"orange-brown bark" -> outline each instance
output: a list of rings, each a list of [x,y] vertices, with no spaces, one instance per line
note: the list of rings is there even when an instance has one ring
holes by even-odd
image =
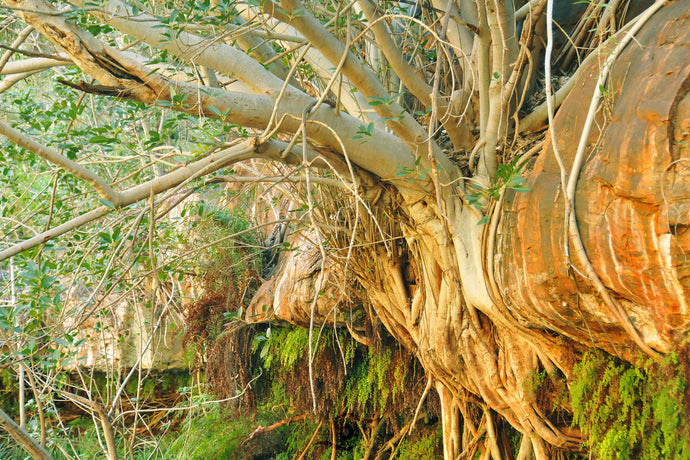
[[[687,257],[690,246],[690,155],[686,141],[690,124],[690,52],[690,18],[681,1],[658,12],[616,61],[597,120],[599,129],[595,128],[589,139],[588,159],[581,171],[576,194],[576,216],[586,251],[600,278],[624,307],[634,326],[648,345],[661,352],[671,351],[676,337],[687,332],[690,321],[687,303],[690,292],[690,262]],[[564,252],[565,220],[559,168],[549,141],[527,179],[533,192],[513,194],[504,208],[498,241],[495,268],[504,297],[512,312],[536,327],[548,328],[590,346],[601,347],[630,359],[637,353],[636,347],[587,280],[575,272],[568,272]],[[558,148],[568,170],[572,163],[597,75],[597,63],[594,63],[558,113],[550,134],[556,133]]]

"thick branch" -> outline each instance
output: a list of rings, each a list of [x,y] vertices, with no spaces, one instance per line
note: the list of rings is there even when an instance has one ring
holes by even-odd
[[[292,12],[291,23],[300,33],[319,49],[328,60],[335,66],[339,63],[343,55],[347,52],[347,58],[343,66],[343,74],[367,97],[387,97],[388,93],[379,80],[353,53],[349,52],[339,40],[326,30],[324,26],[307,11],[298,0],[283,0],[281,4],[285,10]],[[385,119],[387,124],[395,134],[408,143],[413,151],[427,140],[427,132],[405,110],[396,103],[375,105],[374,107],[378,114]],[[434,142],[434,151],[436,160],[443,170],[452,175],[455,168]],[[270,2],[265,3],[267,9]]]
[[[36,154],[50,162],[58,166],[71,174],[89,183],[97,192],[101,197],[114,203],[119,204],[121,198],[119,192],[111,188],[101,177],[87,169],[78,163],[63,156],[51,148],[41,144],[31,137],[24,134],[1,121],[0,122],[0,133],[16,144]]]
[[[38,71],[31,71],[33,72],[28,72],[13,74],[5,78],[0,81],[0,94],[10,88],[17,83],[29,77]]]
[[[376,44],[383,53],[393,70],[398,76],[403,83],[410,91],[426,107],[431,106],[431,97],[432,89],[417,73],[406,61],[402,53],[391,37],[391,33],[376,13],[374,4],[369,0],[359,0],[358,3],[369,23],[376,39]]]
[[[496,172],[497,164],[497,150],[507,130],[508,118],[504,100],[509,98],[504,97],[504,91],[508,90],[505,83],[509,81],[510,65],[515,63],[517,53],[514,26],[511,16],[507,10],[508,4],[504,4],[490,0],[485,0],[487,24],[491,38],[491,64],[490,75],[480,75],[480,78],[486,78],[490,79],[488,94],[489,103],[486,130],[482,133],[485,141],[484,152],[481,162],[489,176],[493,178]]]
[[[515,13],[514,18],[516,22],[523,20],[529,14],[531,10],[535,9],[542,0],[531,0],[518,9]]]
[[[105,23],[137,39],[145,42],[159,49],[166,50],[181,58],[215,70],[230,77],[235,78],[242,82],[256,94],[278,94],[283,85],[283,81],[266,69],[260,64],[243,52],[220,42],[210,43],[205,39],[184,31],[172,31],[155,18],[144,14],[134,15],[129,7],[119,0],[111,0],[106,4],[104,13],[92,12]],[[75,0],[74,4],[84,7],[87,2],[80,0]],[[178,37],[171,41],[171,36]]]
[[[522,133],[538,130],[545,127],[548,116],[548,103],[545,101],[534,109],[534,110],[520,120],[518,130]],[[575,83],[581,78],[581,69],[585,68],[589,58],[597,53],[591,53],[588,57],[573,75],[554,93],[553,101],[554,109],[559,107],[575,86]]]
[[[368,104],[366,99],[354,86],[346,77],[339,73],[336,75],[333,71],[333,65],[324,57],[322,53],[313,47],[309,47],[304,56],[304,60],[308,63],[317,75],[325,82],[338,77],[338,91],[333,91],[333,95],[338,98],[339,102],[349,114],[360,120],[367,122],[375,122],[381,118]],[[272,18],[266,18],[266,23],[273,33],[280,35],[300,36],[298,32],[291,26]],[[256,15],[252,8],[246,8],[241,10],[242,15],[250,18]],[[297,65],[296,61],[293,65]]]
[[[7,414],[7,413],[0,409],[0,424],[26,451],[30,453],[33,458],[37,460],[53,460],[53,458],[49,452],[32,438],[29,433],[14,422]]]
[[[237,34],[232,34],[229,38],[237,41],[237,42],[249,56],[261,63],[271,60],[273,61],[270,67],[270,71],[280,79],[284,81],[288,77],[289,71],[281,60],[273,60],[276,55],[275,51],[265,36],[258,35],[255,30],[245,30],[241,33]],[[242,27],[232,24],[227,24],[226,27],[233,29]],[[242,17],[238,16],[236,20],[244,21]],[[227,38],[225,43],[230,43]],[[289,84],[294,84],[291,80]]]
[[[171,89],[183,98],[183,103],[176,102],[172,108],[199,116],[216,117],[218,112],[227,113],[226,121],[257,129],[264,129],[270,119],[275,100],[267,94],[257,95],[229,92],[181,82],[172,82],[123,53],[107,46],[86,32],[75,27],[54,14],[54,10],[42,0],[23,0],[21,5],[43,13],[24,13],[25,19],[50,40],[69,54],[82,70],[98,80],[103,85],[110,87],[122,96],[147,103],[155,103],[161,100],[172,101]],[[323,105],[309,116],[311,121],[307,127],[309,139],[349,158],[360,167],[384,178],[394,178],[400,167],[414,168],[415,159],[406,143],[378,128],[364,141],[357,139],[362,123],[351,116],[334,111],[331,107]],[[300,130],[301,114],[315,99],[300,91],[289,89],[279,103],[278,118],[285,116],[281,129],[294,133]],[[198,44],[194,49],[196,61],[212,68],[217,67],[213,62],[230,60],[239,52],[254,65],[260,65],[246,55],[225,45],[203,48]],[[136,20],[110,18],[108,23],[136,32],[134,25],[140,28],[138,39],[151,39],[151,33],[157,36],[166,30],[152,27],[160,23],[138,16]],[[176,41],[173,49],[189,57],[189,49]],[[277,84],[280,80],[262,68],[264,77]],[[232,53],[222,54],[231,49]]]
[[[418,75],[417,71],[408,64],[402,52],[391,37],[390,32],[375,10],[375,6],[368,0],[359,0],[358,3],[370,23],[376,39],[376,44],[383,53],[395,73],[412,94],[426,107],[432,106],[432,97],[434,97],[439,118],[456,149],[461,148],[466,144],[466,135],[465,130],[458,126],[458,117],[450,113],[449,99],[439,97],[429,85]],[[441,56],[437,55],[437,62],[441,63]],[[442,34],[441,40],[445,39],[445,34]]]
[[[9,75],[28,72],[33,72],[42,70],[53,67],[59,66],[70,65],[72,61],[47,58],[31,58],[20,60],[7,63],[0,71],[0,75]]]
[[[10,48],[16,48],[22,44],[34,30],[32,26],[28,26],[20,32],[15,40],[11,45]],[[0,72],[5,66],[10,58],[14,53],[14,51],[8,50],[0,57]]]

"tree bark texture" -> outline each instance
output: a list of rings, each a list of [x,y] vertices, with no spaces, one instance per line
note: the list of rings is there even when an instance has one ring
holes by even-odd
[[[634,326],[648,345],[660,352],[669,353],[690,324],[688,313],[690,233],[686,230],[690,219],[690,162],[687,141],[690,124],[690,65],[687,48],[690,37],[690,20],[674,7],[661,10],[641,32],[615,64],[598,117],[598,128],[590,136],[589,158],[580,174],[575,205],[577,219],[588,256],[605,285],[624,307]],[[588,281],[578,274],[580,267],[570,272],[566,266],[564,249],[565,222],[558,167],[549,141],[527,179],[532,192],[512,194],[506,201],[497,242],[496,256],[493,261],[503,298],[516,318],[536,328],[550,328],[586,346],[602,348],[631,361],[637,353],[635,345],[615,320]],[[583,104],[593,92],[598,65],[595,61],[583,74],[582,81],[564,103],[549,134],[556,133],[558,147],[567,169],[572,163],[584,117]]]

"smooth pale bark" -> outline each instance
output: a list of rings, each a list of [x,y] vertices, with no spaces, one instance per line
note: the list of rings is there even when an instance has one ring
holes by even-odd
[[[407,63],[403,54],[393,40],[387,27],[384,21],[379,20],[379,15],[376,14],[376,4],[368,0],[359,0],[358,4],[368,20],[376,38],[376,42],[386,57],[393,70],[408,89],[416,97],[427,107],[431,106],[431,99],[432,87],[419,77],[416,70]]]
[[[283,81],[245,53],[221,42],[210,44],[203,38],[184,31],[178,33],[170,31],[168,27],[157,27],[163,25],[158,19],[142,13],[134,15],[129,7],[119,0],[110,0],[104,6],[104,13],[92,12],[105,23],[135,38],[160,49],[168,51],[181,58],[215,70],[229,77],[238,79],[257,94],[268,94],[277,95],[283,85]],[[84,7],[86,2],[82,1],[74,1],[75,5]],[[178,37],[172,41],[166,32],[172,33]]]
[[[282,79],[268,71],[259,63],[244,53],[226,44],[216,44],[209,46],[206,39],[186,32],[180,33],[174,41],[165,35],[166,29],[157,19],[141,14],[132,16],[128,7],[118,0],[110,0],[107,5],[107,15],[98,15],[108,24],[134,37],[159,48],[164,49],[179,57],[213,69],[223,74],[243,82],[256,94],[268,94],[274,97],[279,94],[284,83]],[[364,110],[369,108],[361,98],[350,93],[351,85],[346,84],[344,97],[347,101],[346,107],[351,114],[358,116]],[[308,52],[310,62],[322,71],[322,76],[327,76],[327,71],[324,65],[325,58],[318,53]],[[305,94],[289,85],[287,91],[288,95]],[[293,30],[289,26],[279,28],[278,32],[293,35]],[[311,102],[305,100],[305,106]]]
[[[383,126],[381,118],[369,104],[366,99],[347,78],[340,73],[336,78],[339,80],[331,87],[332,97],[340,99],[341,109],[343,108],[352,116],[367,123],[372,122],[380,122],[377,126]],[[311,46],[307,51],[304,57],[306,61],[323,81],[328,82],[334,77],[334,67],[322,53]],[[301,37],[297,31],[289,25],[276,20],[272,18],[267,18],[266,22],[271,31],[292,36],[297,36]],[[250,19],[256,14],[248,7],[240,10],[244,17]]]
[[[268,70],[281,80],[285,81],[288,78],[289,70],[280,59],[276,60],[276,53],[269,41],[267,41],[268,36],[260,36],[253,30],[248,30],[247,24],[243,21],[242,17],[237,17],[235,20],[246,27],[237,26],[233,24],[228,24],[225,26],[231,30],[236,30],[240,29],[241,33],[231,35],[225,39],[225,44],[231,44],[234,39],[248,55],[260,63],[272,61]],[[294,80],[289,83],[294,86],[298,83]],[[214,0],[214,5],[220,2]],[[298,39],[300,37],[289,37]],[[276,38],[273,34],[271,38]]]
[[[13,49],[17,49],[28,37],[34,30],[32,26],[28,26],[18,33],[16,38],[14,42],[10,46],[11,49],[6,50],[0,58],[0,71],[4,68],[7,63],[14,53]]]
[[[6,77],[0,81],[0,93],[6,91],[17,83],[25,79],[38,72],[39,71],[33,71],[31,72],[19,73],[10,75]]]
[[[171,90],[184,95],[185,103],[173,108],[194,114],[215,117],[215,111],[210,111],[208,107],[214,107],[222,113],[228,112],[226,121],[248,127],[264,129],[271,117],[276,101],[267,94],[256,95],[235,93],[178,82],[172,82],[155,73],[127,54],[108,47],[86,32],[78,29],[54,14],[55,10],[42,0],[5,1],[8,5],[44,13],[21,13],[25,20],[66,52],[82,70],[125,97],[149,103],[172,99]],[[415,153],[409,149],[416,147],[378,128],[369,136],[361,137],[361,121],[323,104],[319,109],[310,115],[307,130],[310,140],[348,157],[351,161],[364,169],[385,179],[394,179],[401,169],[415,170]],[[288,132],[298,132],[304,111],[314,102],[313,98],[300,91],[290,90],[278,103],[278,119],[285,117],[281,127]],[[108,23],[114,26],[131,27],[136,39],[153,39],[158,43],[165,29],[153,28],[159,23],[149,22],[145,17],[141,22],[131,19],[120,19],[123,24],[113,19]],[[195,49],[195,62],[206,65],[202,58],[220,61],[219,53],[228,45],[218,45],[218,49]],[[266,77],[270,87],[277,78],[262,68],[256,78]],[[186,56],[190,53],[181,42],[174,47]],[[453,171],[455,167],[449,166],[445,170]],[[249,58],[253,65],[260,65]],[[421,193],[410,188],[413,193]],[[442,164],[449,165],[446,159]]]
[[[0,75],[8,75],[39,71],[58,66],[70,65],[71,61],[68,59],[35,58],[29,58],[21,60],[9,62],[0,70]]]
[[[388,93],[376,76],[352,53],[345,49],[344,44],[326,30],[322,24],[306,11],[300,2],[296,0],[282,0],[281,5],[285,10],[293,12],[290,23],[321,52],[334,65],[338,65],[345,52],[348,56],[344,63],[343,74],[368,98],[376,97],[381,98],[386,97]],[[427,132],[417,123],[411,115],[395,102],[381,104],[373,106],[377,112],[386,122],[393,132],[413,149],[429,142],[432,146],[434,158],[447,178],[454,179],[457,174],[456,168],[440,150],[435,141],[429,140]],[[265,10],[270,7],[268,2],[264,6]],[[423,160],[423,164],[429,165],[428,161]]]

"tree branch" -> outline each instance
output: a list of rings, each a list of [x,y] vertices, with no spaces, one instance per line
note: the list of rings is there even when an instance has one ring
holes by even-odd
[[[28,37],[34,29],[30,26],[28,26],[21,31],[20,31],[15,40],[9,48],[16,48],[22,44]],[[14,51],[8,50],[0,57],[0,72],[2,71],[9,60],[14,53]]]
[[[283,85],[283,81],[245,53],[221,42],[209,43],[206,39],[189,33],[185,31],[173,31],[154,17],[141,13],[135,15],[128,6],[119,0],[109,0],[105,6],[105,11],[92,11],[91,13],[105,23],[131,36],[160,49],[165,50],[181,58],[215,70],[223,74],[241,81],[256,94],[270,94],[277,95]],[[83,7],[87,3],[83,0],[74,0],[74,4]],[[177,38],[171,40],[171,35]]]
[[[37,460],[53,460],[52,455],[43,447],[34,440],[27,431],[15,423],[7,413],[0,409],[0,424],[26,451],[30,453],[33,458]]]
[[[189,180],[203,176],[234,163],[252,158],[259,158],[277,161],[295,165],[302,163],[302,155],[295,152],[299,149],[285,153],[289,145],[281,141],[271,140],[258,144],[256,138],[251,138],[234,146],[215,153],[188,165],[183,166],[171,172],[119,193],[118,207],[124,207],[175,187]],[[113,211],[115,207],[101,206],[20,243],[14,245],[0,252],[0,262],[19,253],[45,243],[55,238],[98,219]],[[311,149],[306,149],[307,159],[316,166],[325,167],[329,164],[319,160],[321,154]]]
[[[516,42],[512,18],[507,9],[509,3],[500,3],[494,0],[483,0],[487,21],[486,25],[490,31],[491,43],[490,47],[491,65],[489,75],[480,75],[479,79],[487,77],[490,81],[488,91],[488,111],[487,120],[483,134],[485,142],[484,151],[480,161],[485,170],[489,177],[493,179],[498,165],[497,150],[508,128],[508,117],[505,109],[503,92],[508,89],[505,85],[509,81],[510,65],[515,62],[516,54]]]
[[[451,106],[446,98],[442,98],[432,87],[427,84],[407,62],[400,49],[392,39],[391,34],[383,20],[376,12],[371,0],[359,0],[358,4],[367,18],[376,40],[376,44],[383,54],[393,70],[405,87],[426,107],[432,106],[432,96],[435,100],[438,117],[456,149],[462,148],[467,143],[467,136],[464,130],[457,124],[459,118],[450,113]],[[446,33],[441,33],[438,38],[439,42],[446,40]],[[440,56],[437,52],[437,63],[441,62]],[[446,7],[453,9],[452,4]],[[442,77],[437,75],[437,79]]]
[[[30,72],[26,72],[13,74],[8,76],[0,81],[0,94],[10,88],[17,83],[31,76],[39,71],[32,71]]]
[[[431,97],[432,89],[417,73],[406,61],[402,53],[391,37],[390,32],[375,10],[375,5],[369,0],[358,0],[358,4],[362,10],[368,21],[376,39],[376,45],[383,53],[393,70],[402,82],[419,101],[426,107],[431,106]]]
[[[322,80],[326,81],[337,78],[341,79],[338,84],[341,88],[341,91],[333,92],[333,94],[347,111],[351,115],[360,120],[367,122],[375,122],[380,120],[380,116],[368,104],[366,99],[345,76],[341,74],[335,75],[333,72],[333,66],[320,51],[310,46],[304,57],[305,60]],[[272,31],[277,31],[283,34],[300,35],[292,26],[268,17],[267,22]],[[293,65],[299,64],[295,61]],[[248,14],[248,11],[242,13]]]
[[[78,163],[63,156],[51,148],[41,144],[34,139],[13,128],[0,120],[0,133],[16,144],[32,152],[63,169],[69,173],[89,183],[97,192],[101,197],[113,203],[118,206],[121,199],[120,193],[113,189],[100,177]]]
[[[108,460],[118,460],[119,456],[118,455],[113,427],[105,407],[100,403],[64,390],[56,390],[61,394],[68,399],[86,406],[89,407],[96,412],[100,420],[106,442],[107,450]]]
[[[26,20],[50,40],[69,54],[81,69],[104,85],[122,89],[122,95],[151,105],[162,100],[172,101],[172,90],[184,100],[173,104],[173,109],[198,116],[217,117],[218,111],[227,114],[226,121],[257,129],[264,129],[270,118],[274,101],[268,94],[254,94],[234,93],[187,83],[170,81],[124,53],[107,46],[85,31],[79,29],[53,14],[54,10],[42,0],[22,0],[40,13],[22,13]],[[415,168],[415,159],[406,143],[379,128],[365,142],[356,139],[362,123],[350,115],[335,112],[331,107],[323,105],[309,117],[324,124],[308,123],[308,132],[310,139],[348,157],[356,164],[364,169],[384,178],[395,178],[400,167]],[[286,95],[279,103],[278,117],[283,119],[282,129],[293,133],[299,131],[302,111],[315,100],[303,92],[288,88]],[[189,37],[195,44],[195,61],[215,69],[218,61],[226,61],[241,53],[253,66],[258,65],[270,85],[281,81],[242,52],[221,44],[218,48],[201,46],[199,37]],[[153,28],[160,23],[145,16],[134,19],[124,19],[108,16],[107,23],[135,34],[140,29],[136,38],[153,40],[150,35],[155,33],[155,44],[166,29]],[[189,58],[190,50],[176,41],[173,49]],[[449,171],[453,166],[445,158]],[[233,50],[229,55],[223,51]],[[3,0],[10,4],[14,0]]]
[[[308,414],[302,414],[300,415],[293,416],[287,419],[284,419],[265,427],[260,424],[245,440],[244,439],[240,445],[241,447],[259,435],[269,432],[288,424],[305,419]]]
[[[73,64],[70,60],[55,59],[53,58],[31,58],[10,62],[8,62],[0,71],[0,75],[9,75],[21,73],[38,71],[57,66],[63,66]]]
[[[333,65],[337,65],[344,53],[349,54],[343,66],[343,74],[367,97],[387,97],[388,93],[376,76],[352,53],[345,49],[343,44],[335,37],[317,20],[308,12],[298,0],[282,0],[281,5],[285,10],[293,12],[290,23],[326,57]],[[416,151],[427,139],[427,132],[405,110],[396,103],[382,104],[374,106],[377,113],[386,120],[386,123],[396,135],[407,143],[412,151]],[[452,175],[455,168],[434,141],[435,160],[441,165],[442,169]],[[267,1],[264,5],[265,9],[270,8],[271,2]]]
[[[119,194],[119,200],[116,206],[123,207],[150,197],[151,193],[156,194],[176,186],[196,175],[208,174],[229,164],[247,159],[252,157],[257,148],[251,139],[236,146],[218,152],[187,166],[182,167],[165,175],[134,187]],[[0,261],[4,260],[26,250],[45,243],[57,237],[100,218],[106,215],[115,209],[114,207],[101,206],[77,217],[63,224],[35,236],[0,252]]]

